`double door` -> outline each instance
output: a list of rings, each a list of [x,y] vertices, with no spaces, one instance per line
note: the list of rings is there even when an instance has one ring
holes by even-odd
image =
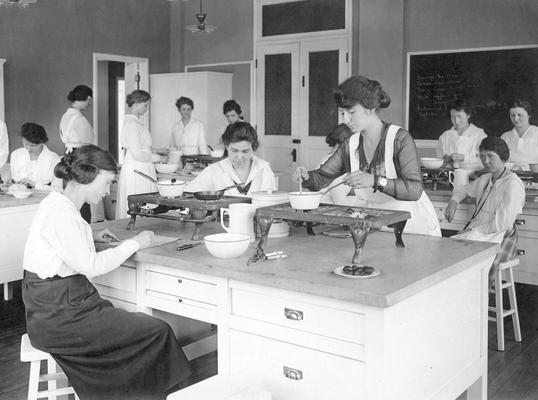
[[[340,82],[350,75],[349,42],[347,38],[340,37],[330,39],[259,45],[257,49],[257,70],[256,74],[257,86],[257,126],[262,144],[262,157],[271,163],[272,168],[279,176],[279,189],[289,191],[295,188],[296,184],[291,183],[291,175],[296,166],[304,166],[310,169],[316,168],[322,159],[330,151],[324,137],[336,127],[340,119],[334,99],[334,91]]]

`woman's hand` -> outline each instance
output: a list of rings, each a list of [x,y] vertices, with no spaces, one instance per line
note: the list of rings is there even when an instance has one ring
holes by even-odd
[[[137,241],[139,243],[140,249],[146,248],[150,246],[151,245],[153,241],[154,233],[151,231],[142,231],[134,237],[133,236],[133,240]]]
[[[35,182],[27,178],[24,178],[19,181],[16,183],[25,185],[29,188],[34,188],[35,186]]]
[[[463,162],[465,159],[465,155],[460,153],[454,153],[451,155],[451,159],[456,162]]]
[[[448,221],[448,222],[452,222],[454,216],[456,212],[458,204],[459,203],[454,200],[450,200],[447,205],[447,206],[445,210],[445,216]]]
[[[116,242],[120,241],[120,239],[108,229],[104,229],[102,230],[93,232],[93,236],[94,242],[103,243]]]
[[[356,189],[361,188],[373,188],[374,184],[374,175],[361,171],[356,171],[351,173],[344,179],[344,183],[349,186]]]
[[[292,181],[297,183],[308,180],[309,179],[309,175],[308,170],[304,167],[299,165],[291,177]]]

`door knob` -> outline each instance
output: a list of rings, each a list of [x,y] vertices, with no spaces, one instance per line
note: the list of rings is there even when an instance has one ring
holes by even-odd
[[[292,149],[291,153],[292,157],[292,161],[295,162],[297,161],[297,151],[294,147],[294,149]]]

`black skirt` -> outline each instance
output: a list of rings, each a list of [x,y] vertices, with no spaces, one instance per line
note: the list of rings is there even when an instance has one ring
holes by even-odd
[[[26,310],[27,331],[33,346],[51,354],[64,371],[81,400],[121,399],[130,400],[164,399],[169,391],[191,374],[185,357],[170,326],[163,321],[142,313],[132,313],[116,308],[108,301],[101,298],[96,289],[84,275],[75,275],[64,278],[57,277],[42,279],[26,270],[23,282],[23,299]]]

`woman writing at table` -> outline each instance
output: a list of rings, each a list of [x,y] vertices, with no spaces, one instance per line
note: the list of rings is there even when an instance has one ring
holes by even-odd
[[[185,97],[180,97],[176,102],[176,106],[181,116],[180,120],[176,122],[172,128],[172,133],[170,143],[170,148],[179,150],[185,155],[208,154],[207,142],[202,122],[196,119],[191,116],[194,105],[193,101],[189,98]]]
[[[246,195],[250,196],[253,191],[275,190],[276,184],[274,174],[268,162],[256,157],[254,153],[259,145],[256,131],[251,125],[245,122],[236,122],[228,126],[222,137],[222,141],[227,151],[227,157],[206,167],[194,180],[187,184],[185,191],[190,192],[219,190],[235,184],[241,184],[241,186],[227,190],[225,195]]]
[[[22,289],[28,335],[33,346],[50,354],[58,362],[81,399],[163,400],[190,373],[184,356],[169,325],[144,313],[131,313],[114,307],[111,302],[102,298],[88,279],[113,271],[137,250],[150,246],[154,234],[149,231],[142,232],[112,248],[97,252],[93,242],[118,240],[108,229],[93,232],[89,224],[82,219],[79,210],[83,202],[95,204],[107,194],[117,171],[117,166],[110,154],[94,145],[85,145],[64,156],[54,170],[56,177],[63,179],[65,186],[63,193],[51,192],[40,204],[30,227],[23,260],[24,274]]]
[[[378,110],[388,107],[390,99],[379,83],[362,76],[354,76],[341,83],[335,94],[336,103],[343,113],[345,122],[355,134],[345,141],[325,163],[314,171],[309,171],[300,166],[296,172],[303,180],[303,187],[316,191],[326,186],[341,175],[348,173],[343,182],[353,189],[349,194],[355,196],[356,205],[409,211],[411,216],[406,225],[404,232],[441,236],[439,222],[432,204],[423,190],[418,155],[413,139],[409,133],[401,127],[382,121],[378,115]]]
[[[39,124],[29,122],[22,125],[21,130],[22,141],[23,147],[13,151],[10,160],[10,164],[12,179],[17,183],[24,184],[33,188],[39,189],[54,188],[58,190],[62,189],[62,181],[54,176],[54,169],[60,158],[57,154],[48,149],[46,145],[48,138],[45,129]]]
[[[437,147],[437,153],[438,157],[443,158],[446,163],[458,163],[464,161],[471,164],[480,164],[478,147],[483,139],[487,136],[483,129],[477,127],[473,124],[469,122],[472,114],[472,106],[468,101],[461,99],[453,102],[449,107],[449,116],[452,124],[452,128],[446,131],[439,137]]]
[[[128,203],[127,199],[128,195],[152,192],[158,191],[156,185],[149,180],[133,172],[137,170],[156,179],[156,173],[153,161],[161,160],[159,156],[152,154],[152,139],[150,133],[143,123],[141,118],[147,111],[149,107],[151,97],[149,93],[143,90],[135,90],[125,98],[128,108],[127,112],[124,118],[124,123],[121,134],[122,146],[125,152],[124,162],[122,166],[119,178],[117,197],[116,215],[116,219],[125,218],[129,216],[127,213],[128,207]]]
[[[505,132],[501,137],[508,145],[510,152],[510,161],[515,163],[515,169],[529,170],[529,164],[534,163],[538,163],[538,127],[530,124],[530,121],[532,108],[529,102],[521,99],[514,99],[509,106],[509,112],[511,121],[514,126],[512,130]]]

